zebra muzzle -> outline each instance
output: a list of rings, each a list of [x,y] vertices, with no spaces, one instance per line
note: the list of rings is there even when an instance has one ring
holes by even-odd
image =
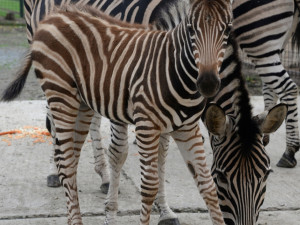
[[[206,98],[211,97],[212,97],[218,93],[221,83],[221,81],[219,77],[215,72],[211,71],[205,71],[200,74],[197,80],[197,86],[198,90],[202,96]]]

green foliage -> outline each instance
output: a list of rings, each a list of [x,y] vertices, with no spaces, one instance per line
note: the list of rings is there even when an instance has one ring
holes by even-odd
[[[0,0],[0,17],[5,17],[8,12],[13,12],[15,13],[15,17],[18,18],[20,17],[20,0],[4,0]],[[24,0],[21,0],[22,1]]]

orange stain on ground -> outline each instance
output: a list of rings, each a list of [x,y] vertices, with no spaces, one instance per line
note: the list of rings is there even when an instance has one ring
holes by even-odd
[[[32,143],[34,144],[41,143],[47,143],[51,145],[52,143],[51,139],[51,134],[45,129],[39,127],[29,126],[23,126],[25,127],[19,129],[8,131],[0,132],[0,137],[2,142],[4,142],[9,146],[11,146],[13,142],[13,140],[23,139],[24,138],[28,138],[33,139]]]

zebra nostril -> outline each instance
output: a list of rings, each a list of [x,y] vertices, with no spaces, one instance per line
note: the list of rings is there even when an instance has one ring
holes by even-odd
[[[220,87],[221,82],[220,79],[216,73],[212,72],[205,72],[201,74],[200,75],[197,81],[197,87],[199,91],[202,96],[207,98],[209,97],[213,97],[218,91]]]

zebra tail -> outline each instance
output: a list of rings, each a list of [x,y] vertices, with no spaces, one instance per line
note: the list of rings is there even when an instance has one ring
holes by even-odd
[[[18,97],[22,90],[24,86],[30,69],[32,64],[31,51],[32,50],[28,50],[26,53],[20,68],[18,69],[20,70],[16,73],[16,77],[15,78],[4,91],[2,95],[1,100],[2,101],[8,102],[13,100],[17,97]]]

